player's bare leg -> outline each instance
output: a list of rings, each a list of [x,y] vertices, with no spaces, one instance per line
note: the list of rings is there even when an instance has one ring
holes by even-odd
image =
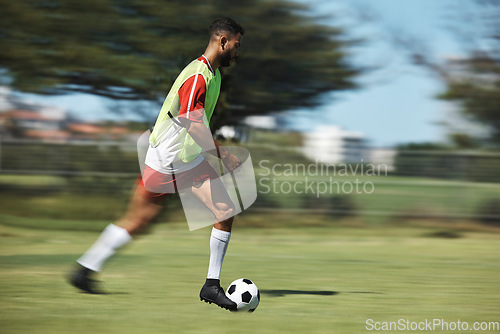
[[[134,192],[131,199],[129,206],[126,213],[119,219],[114,224],[124,229],[132,236],[136,234],[146,227],[160,212],[162,210],[162,206],[158,204],[149,201],[142,197],[136,192]]]
[[[231,219],[234,215],[234,206],[222,182],[219,178],[205,180],[201,186],[195,187],[196,186],[191,187],[191,192],[213,213],[216,218],[214,223],[215,228],[223,231],[230,232],[232,227],[232,223],[233,219]]]
[[[79,268],[75,270],[70,278],[70,283],[76,287],[88,293],[100,293],[96,287],[96,282],[92,277],[95,273],[100,271],[105,262],[119,249],[132,240],[132,236],[148,225],[151,220],[157,216],[162,207],[158,204],[150,202],[142,197],[135,191],[131,197],[127,211],[120,219],[113,224],[108,225],[97,240],[82,257],[77,260],[79,264]]]
[[[213,179],[205,181],[200,187],[193,187],[192,192],[217,218],[211,233],[210,244],[210,259],[207,279],[200,292],[200,300],[210,303],[214,303],[223,308],[230,310],[235,311],[237,306],[233,301],[226,297],[224,290],[220,285],[220,274],[223,261],[228,245],[230,238],[233,220],[234,206],[226,192],[220,179]]]

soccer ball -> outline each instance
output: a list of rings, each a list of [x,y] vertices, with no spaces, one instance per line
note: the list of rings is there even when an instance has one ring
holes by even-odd
[[[230,299],[237,304],[237,312],[253,312],[257,307],[260,301],[260,293],[257,287],[251,280],[245,278],[241,278],[232,282],[229,286],[226,292],[226,296]]]

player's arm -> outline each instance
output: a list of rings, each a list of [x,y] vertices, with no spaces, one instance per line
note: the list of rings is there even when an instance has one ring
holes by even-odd
[[[204,124],[204,105],[206,90],[206,85],[202,75],[195,75],[187,80],[179,90],[179,96],[181,107],[178,119],[182,126],[185,127],[190,135],[203,151],[208,152],[217,157],[221,158],[225,165],[229,170],[233,170],[238,167],[241,163],[237,157],[232,154],[225,148],[213,139],[210,130]]]
[[[180,122],[186,127],[189,134],[200,147],[201,147],[203,151],[207,152],[221,159],[226,167],[231,171],[235,169],[241,165],[241,161],[237,157],[231,153],[222,145],[212,138],[212,135],[209,129],[202,123],[191,121],[185,119]]]
[[[215,145],[218,157],[223,161],[226,167],[227,168],[231,171],[232,171],[237,168],[241,165],[241,163],[240,159],[233,154],[228,151],[227,149],[215,140],[213,140]]]

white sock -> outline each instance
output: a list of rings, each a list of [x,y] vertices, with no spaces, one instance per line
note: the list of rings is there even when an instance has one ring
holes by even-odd
[[[207,278],[212,279],[220,279],[221,270],[224,257],[227,249],[231,234],[230,232],[219,230],[214,227],[211,232],[210,245],[210,259],[208,273]]]
[[[94,271],[100,271],[105,261],[111,257],[115,252],[115,251],[129,242],[132,238],[128,232],[125,229],[110,223],[103,231],[98,239],[88,250],[84,255],[77,260],[78,263],[83,266]]]

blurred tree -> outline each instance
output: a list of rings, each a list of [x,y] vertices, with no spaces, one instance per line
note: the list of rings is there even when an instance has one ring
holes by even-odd
[[[463,149],[475,149],[480,147],[478,140],[467,134],[463,133],[453,133],[449,135],[451,140],[453,144],[458,148]]]
[[[500,0],[469,0],[459,4],[450,10],[451,22],[450,28],[463,48],[465,55],[450,59],[444,64],[438,60],[433,59],[429,55],[428,49],[413,40],[408,40],[402,44],[411,47],[413,60],[416,64],[425,66],[431,69],[441,77],[446,85],[446,91],[438,97],[442,99],[457,102],[461,108],[463,117],[468,120],[472,120],[484,125],[486,130],[480,135],[474,134],[495,146],[500,146]],[[460,134],[452,133],[451,138],[454,143],[465,148],[477,147],[478,142],[465,133]]]
[[[250,114],[261,114],[297,107],[314,105],[317,96],[323,92],[354,88],[353,79],[361,71],[346,62],[347,48],[353,41],[348,39],[343,29],[317,24],[303,5],[285,1],[249,0],[232,1],[224,0],[90,0],[86,1],[66,0],[26,0],[22,1],[0,0],[0,70],[0,76],[8,77],[11,86],[18,91],[57,95],[73,92],[81,92],[103,96],[118,100],[151,100],[162,101],[170,85],[184,66],[203,52],[208,39],[208,24],[218,16],[232,16],[246,29],[238,67],[225,69],[223,88],[219,108],[226,120],[231,112],[235,120]]]

